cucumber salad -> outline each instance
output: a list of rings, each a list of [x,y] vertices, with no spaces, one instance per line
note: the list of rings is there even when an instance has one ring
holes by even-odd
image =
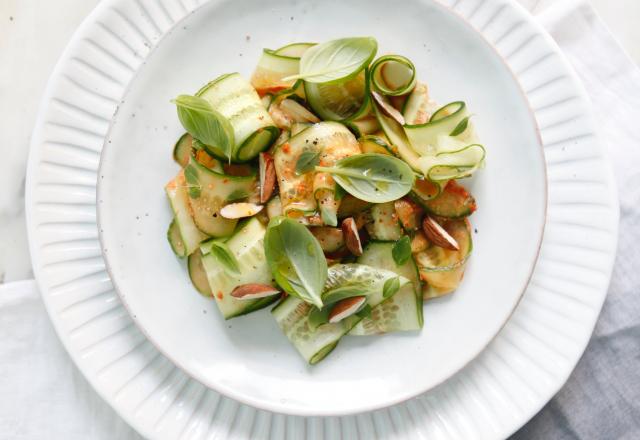
[[[468,108],[461,100],[438,106],[431,98],[426,84],[418,79],[413,62],[400,54],[376,57],[377,43],[373,37],[342,38],[322,43],[293,43],[275,50],[265,49],[249,81],[237,73],[223,74],[191,95],[180,95],[173,101],[185,133],[177,142],[172,154],[181,169],[165,188],[174,216],[168,230],[168,240],[176,256],[188,259],[188,273],[197,291],[215,301],[224,319],[245,315],[275,303],[271,313],[286,337],[308,363],[315,364],[328,355],[343,337],[420,330],[423,326],[423,301],[452,293],[460,283],[473,245],[469,217],[477,209],[473,196],[459,183],[484,165],[485,150],[478,140]]]

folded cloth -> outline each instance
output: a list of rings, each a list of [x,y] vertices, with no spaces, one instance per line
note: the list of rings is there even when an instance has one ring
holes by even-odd
[[[0,439],[38,440],[43,439],[88,440],[131,440],[140,438],[97,394],[75,366],[59,341],[46,312],[35,281],[23,281],[0,285]]]
[[[544,21],[551,25],[548,29],[560,46],[582,80],[592,101],[596,118],[613,164],[618,187],[621,211],[620,236],[616,263],[607,299],[589,346],[567,383],[552,401],[524,427],[513,436],[513,440],[536,439],[572,440],[581,439],[640,439],[640,295],[640,245],[640,131],[638,127],[640,119],[640,71],[624,52],[592,9],[586,5],[582,5],[572,12]],[[545,17],[553,17],[553,13],[542,12]]]

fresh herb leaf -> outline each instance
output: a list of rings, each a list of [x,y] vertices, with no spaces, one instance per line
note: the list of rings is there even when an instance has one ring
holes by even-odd
[[[320,309],[316,307],[312,307],[308,317],[308,324],[311,330],[314,331],[320,326],[329,322],[329,314],[332,308],[328,307],[324,307]]]
[[[355,314],[359,317],[363,319],[366,318],[370,318],[372,313],[372,307],[368,304],[366,304]]]
[[[396,241],[392,249],[392,256],[397,266],[404,265],[411,257],[411,241],[409,237],[405,235],[400,240]]]
[[[336,210],[326,206],[320,206],[320,210],[321,218],[324,224],[328,226],[337,226],[338,223]]]
[[[188,193],[191,198],[196,199],[200,197],[201,193],[201,185],[198,176],[198,172],[193,165],[190,164],[185,167],[184,172],[185,179],[187,183]]]
[[[383,298],[388,298],[395,294],[399,289],[400,287],[400,281],[399,277],[393,277],[395,278],[390,278],[385,281],[383,288]]]
[[[318,164],[320,160],[321,151],[305,151],[301,153],[296,163],[295,171],[296,175],[301,175],[313,171]]]
[[[203,246],[207,245],[210,254],[212,254],[225,271],[230,274],[240,274],[239,264],[236,258],[227,245],[222,239],[216,239],[206,243]]]
[[[361,282],[350,282],[328,290],[322,294],[322,298],[325,305],[333,304],[341,300],[357,296],[366,296],[373,293],[371,286]]]
[[[374,203],[383,203],[396,200],[404,196],[410,191],[416,175],[404,161],[391,156],[374,153],[368,153],[347,157],[337,161],[334,167],[325,167],[317,166],[316,170],[332,174],[337,183],[347,192],[359,199]]]
[[[467,129],[470,116],[467,116],[458,123],[458,124],[449,135],[450,136],[452,137],[457,136],[461,134]]]
[[[300,60],[300,73],[282,79],[286,81],[301,78],[310,83],[335,83],[353,77],[371,62],[377,51],[377,41],[371,37],[353,37],[333,40],[314,46],[305,51]]]
[[[230,160],[233,154],[235,142],[233,128],[228,120],[223,115],[218,112],[204,99],[199,97],[187,95],[181,95],[172,101],[176,104],[179,119],[186,131],[203,144],[211,146],[220,151]]]
[[[245,190],[241,189],[236,189],[227,196],[226,201],[228,203],[234,202],[240,200],[247,198],[249,196]]]
[[[334,196],[335,200],[337,201],[342,200],[347,193],[340,185],[336,185]]]
[[[328,273],[327,262],[319,243],[307,228],[295,220],[282,217],[275,217],[269,223],[264,240],[264,245],[267,262],[278,285],[289,294],[321,308],[323,304],[321,296]]]

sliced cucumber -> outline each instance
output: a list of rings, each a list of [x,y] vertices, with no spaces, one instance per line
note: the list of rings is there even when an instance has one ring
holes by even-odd
[[[388,144],[386,140],[379,136],[373,135],[366,135],[358,139],[363,154],[364,153],[375,153],[387,155],[393,155],[392,147]]]
[[[309,324],[309,314],[313,306],[295,297],[289,296],[279,303],[271,312],[284,333],[305,360],[311,364],[317,363],[333,350],[341,338],[351,330],[363,317],[357,314],[352,315],[336,323],[326,323],[313,330]],[[329,274],[325,290],[353,282],[366,282],[371,292],[367,297],[367,304],[372,308],[384,301],[383,288],[386,281],[392,278],[398,277],[401,290],[410,281],[393,272],[357,264],[337,264],[329,268]]]
[[[402,159],[416,171],[421,171],[417,164],[420,157],[411,147],[402,126],[394,119],[386,115],[376,102],[373,107],[377,119],[386,137],[392,145],[392,150],[394,154]]]
[[[387,202],[389,203],[378,204],[374,204],[371,209],[371,214],[373,218],[373,222],[367,225],[367,229],[372,239],[384,241],[395,241],[400,239],[402,235],[402,232],[394,206],[393,202]]]
[[[411,195],[413,200],[420,204],[428,212],[439,217],[454,219],[466,217],[472,214],[476,209],[476,203],[474,197],[462,186],[452,179],[437,197],[430,199],[425,199],[420,192],[414,191]]]
[[[264,49],[260,59],[251,78],[251,85],[261,94],[272,92],[276,92],[293,86],[295,80],[289,80],[285,81],[282,79],[289,76],[296,75],[299,71],[300,58],[279,54],[275,51],[270,49]]]
[[[207,297],[211,297],[213,296],[202,261],[202,254],[199,248],[198,250],[189,255],[188,262],[188,266],[189,276],[193,285],[199,293]]]
[[[472,251],[472,237],[469,222],[466,220],[448,220],[441,223],[442,227],[455,239],[459,246],[459,250],[450,250],[434,245],[429,246],[426,250],[416,253],[414,257],[419,269],[422,278],[429,282],[424,276],[425,273],[434,272],[446,272],[457,268],[465,263]]]
[[[229,274],[219,265],[215,257],[211,254],[204,255],[202,262],[207,276],[208,282],[219,309],[224,318],[228,319],[255,311],[277,301],[278,295],[254,300],[240,300],[229,295],[236,286],[251,283],[271,285],[272,281],[271,271],[266,261],[264,250],[264,236],[266,228],[258,219],[252,218],[243,225],[226,243],[229,249],[237,259],[240,274]]]
[[[186,256],[186,249],[179,230],[178,224],[174,218],[171,222],[167,232],[167,238],[173,251],[175,255],[182,258]]]
[[[344,238],[343,231],[339,228],[324,226],[319,227],[312,227],[308,229],[318,241],[321,247],[324,252],[335,252],[344,247],[345,243]]]
[[[295,57],[299,58],[311,47],[318,43],[314,43],[302,42],[300,43],[294,43],[286,45],[274,51],[275,54],[282,56]]]
[[[371,82],[374,89],[383,94],[389,96],[399,96],[407,94],[412,91],[416,84],[416,69],[412,62],[404,56],[394,55],[386,55],[375,60],[371,67]]]
[[[191,210],[189,202],[190,197],[187,192],[187,183],[185,179],[183,171],[181,171],[176,178],[175,178],[166,185],[165,190],[170,202],[171,207],[174,213],[174,220],[177,225],[185,250],[184,255],[189,255],[197,249],[202,241],[206,238],[206,235],[198,229],[191,214]]]
[[[463,278],[466,263],[456,268],[448,271],[438,272],[431,272],[426,275],[431,281],[425,284],[423,288],[423,299],[426,300],[442,297],[455,291],[458,287]]]
[[[432,155],[439,152],[438,146],[439,136],[449,136],[468,115],[466,104],[460,101],[448,104],[436,111],[427,123],[411,125],[408,124],[403,127],[413,149],[422,155]]]
[[[189,162],[192,152],[192,141],[193,139],[189,133],[184,133],[179,139],[176,143],[173,150],[173,158],[180,166],[184,168]]]
[[[415,87],[404,103],[402,110],[403,115],[406,124],[413,125],[423,124],[429,121],[433,112],[437,110],[435,102],[430,99],[427,85],[422,83],[417,83]]]
[[[274,155],[275,168],[278,179],[281,200],[284,214],[307,215],[315,212],[318,205],[316,199],[326,198],[329,193],[335,193],[335,183],[333,179],[329,179],[322,173],[316,173],[310,172],[299,175],[295,172],[297,162],[300,156],[305,152],[315,153],[320,152],[327,166],[331,166],[340,158],[360,153],[359,145],[353,135],[343,124],[328,121],[315,124],[297,134],[275,150]],[[326,209],[337,209],[338,205],[334,203],[325,203]]]
[[[349,335],[366,335],[377,334],[395,331],[408,331],[421,329],[423,325],[422,288],[416,264],[411,258],[404,264],[400,266],[396,264],[392,256],[393,243],[387,242],[370,242],[365,248],[362,256],[357,259],[357,263],[392,271],[410,280],[411,284],[406,285],[392,297],[386,300],[372,310],[372,315],[363,319],[350,331]]]
[[[357,214],[370,208],[373,205],[369,202],[361,200],[347,193],[342,199],[337,213],[338,218],[344,218],[353,216]]]
[[[366,75],[368,75],[364,70],[353,78],[334,84],[304,83],[305,95],[309,104],[315,113],[324,120],[343,121],[356,117],[362,113],[363,107],[367,105],[368,99]]]
[[[280,199],[281,198],[277,195],[270,199],[267,203],[266,209],[267,213],[269,219],[277,217],[282,215],[282,205]]]
[[[248,197],[254,191],[256,184],[256,176],[233,176],[217,173],[203,166],[192,158],[189,165],[184,169],[188,184],[196,191],[189,191],[188,199],[193,215],[193,219],[198,228],[205,233],[213,237],[224,237],[232,234],[237,222],[235,219],[227,219],[218,214],[221,208],[230,201],[236,201]]]
[[[291,126],[290,136],[294,136],[301,132],[312,125],[312,123],[304,122],[294,122]]]
[[[279,135],[279,130],[262,104],[259,96],[253,87],[237,73],[232,73],[220,77],[205,86],[197,92],[197,96],[207,100],[213,107],[229,120],[234,129],[235,141],[235,146],[232,160],[242,162],[253,159],[260,152],[268,148]],[[215,156],[219,156],[219,151],[208,151]]]
[[[360,137],[372,134],[380,130],[380,126],[376,117],[373,114],[369,113],[363,117],[359,119],[344,121],[345,125],[347,125],[354,133],[358,137]]]

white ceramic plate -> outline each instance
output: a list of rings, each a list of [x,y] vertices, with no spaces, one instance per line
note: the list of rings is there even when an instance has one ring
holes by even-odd
[[[306,419],[256,410],[226,398],[191,379],[155,349],[136,328],[114,291],[100,254],[95,219],[95,192],[99,156],[111,119],[132,78],[163,34],[184,31],[181,19],[195,9],[196,15],[229,4],[213,2],[202,7],[177,1],[135,1],[114,0],[103,2],[81,27],[53,74],[33,138],[27,185],[27,206],[30,240],[35,272],[55,327],[75,362],[102,396],[132,425],[146,436],[169,438],[210,438],[216,435],[237,438],[391,438],[497,438],[507,436],[534,414],[563,384],[587,343],[605,294],[614,258],[617,227],[617,202],[608,163],[596,138],[583,93],[554,44],[518,6],[498,0],[444,2],[488,39],[505,59],[525,93],[540,126],[548,169],[549,199],[545,238],[534,276],[514,315],[484,352],[450,380],[420,397],[389,408],[356,416]],[[166,143],[158,147],[166,154]]]
[[[102,154],[98,185],[98,220],[105,259],[113,283],[137,324],[152,342],[178,366],[204,384],[241,402],[272,411],[303,415],[338,415],[375,409],[408,399],[446,380],[476,356],[488,344],[509,317],[526,286],[536,260],[545,220],[546,182],[542,149],[533,117],[525,97],[503,59],[472,27],[442,6],[432,3],[407,2],[398,12],[394,2],[362,0],[345,3],[337,0],[294,4],[286,0],[270,1],[267,10],[259,0],[208,5],[183,21],[175,31],[166,35],[136,72],[114,118]],[[381,53],[402,53],[416,64],[420,78],[427,80],[432,94],[441,104],[465,99],[488,154],[486,169],[479,171],[471,186],[480,208],[470,219],[475,230],[473,254],[460,289],[454,295],[425,305],[425,330],[416,333],[343,339],[336,350],[318,365],[308,367],[282,333],[267,310],[224,322],[213,300],[204,298],[192,288],[185,267],[174,255],[165,237],[172,215],[163,187],[179,170],[171,155],[173,144],[183,132],[171,99],[183,93],[193,93],[220,74],[238,70],[249,78],[263,47],[277,47],[294,41],[319,41],[344,36],[347,28],[350,36],[372,34],[378,39]],[[404,25],[416,30],[403,33]]]

